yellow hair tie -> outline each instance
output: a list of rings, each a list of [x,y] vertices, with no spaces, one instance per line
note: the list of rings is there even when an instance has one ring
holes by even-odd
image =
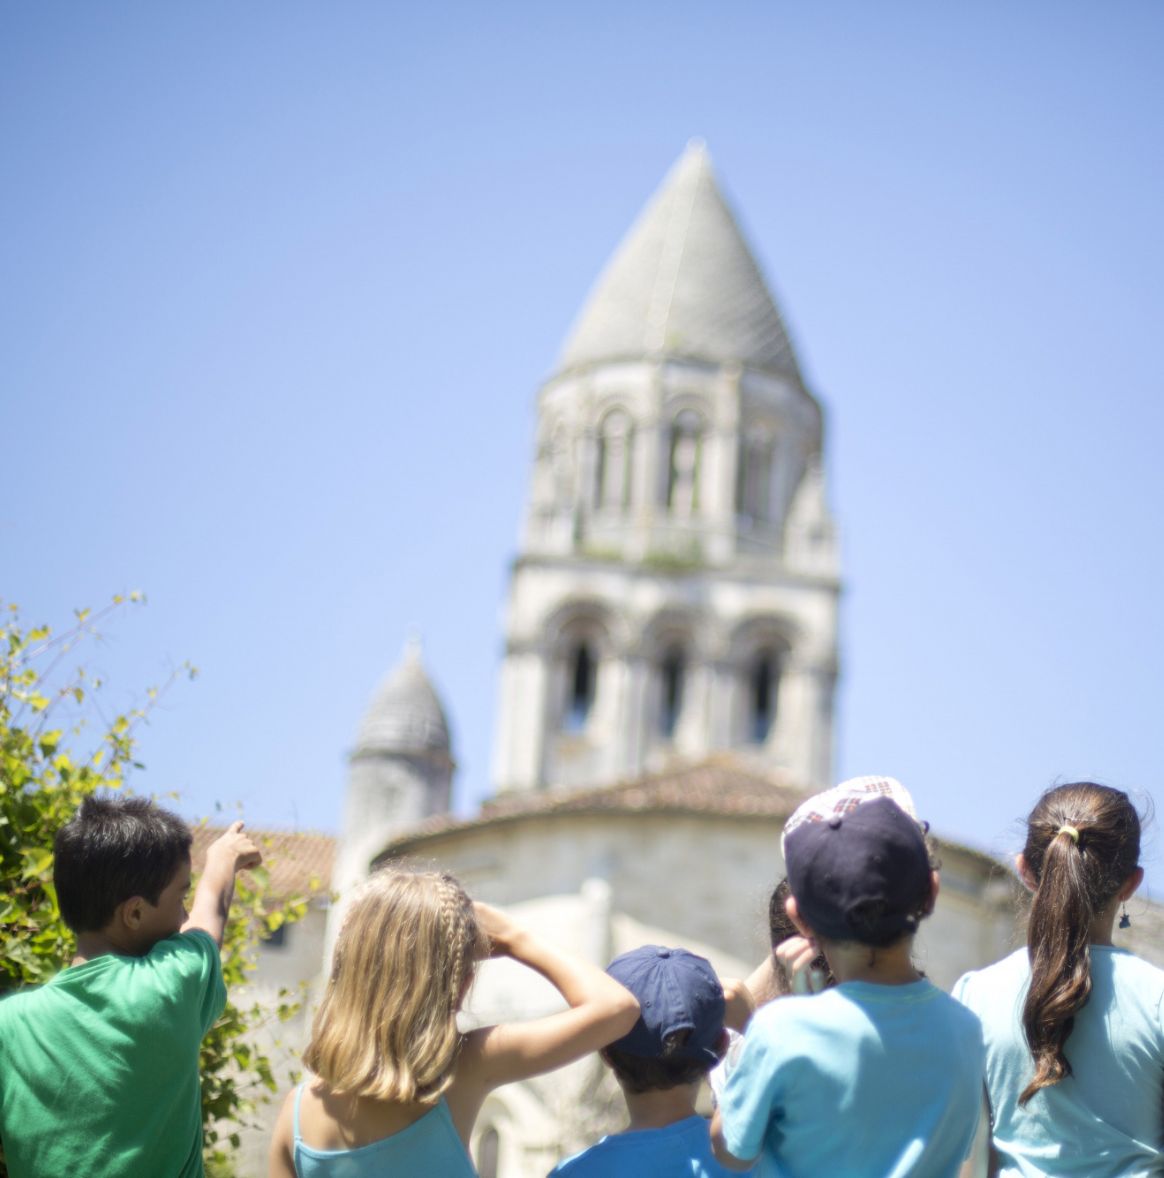
[[[1075,827],[1070,825],[1065,824],[1060,827],[1056,833],[1056,837],[1064,833],[1068,834],[1071,838],[1074,844],[1078,845],[1080,836],[1079,830]]]

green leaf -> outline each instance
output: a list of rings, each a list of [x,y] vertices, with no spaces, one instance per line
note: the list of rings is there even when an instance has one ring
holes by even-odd
[[[22,874],[24,878],[36,878],[48,873],[52,866],[53,860],[53,852],[51,847],[40,847],[22,848],[21,855],[24,865]]]

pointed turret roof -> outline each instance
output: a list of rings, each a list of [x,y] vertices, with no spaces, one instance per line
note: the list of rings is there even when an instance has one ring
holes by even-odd
[[[406,645],[402,660],[380,685],[361,724],[353,754],[389,753],[450,752],[450,737],[444,709],[423,665],[420,641],[412,637]]]
[[[796,360],[783,323],[754,258],[716,182],[708,153],[702,142],[692,140],[624,238],[599,277],[563,348],[559,367],[572,368],[617,359],[671,355],[744,365],[798,376]]]

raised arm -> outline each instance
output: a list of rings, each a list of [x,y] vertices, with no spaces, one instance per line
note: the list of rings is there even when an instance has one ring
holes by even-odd
[[[724,1025],[732,1030],[742,1034],[758,1004],[757,999],[751,989],[752,982],[761,972],[757,970],[745,981],[738,979],[721,979],[725,1000],[725,1008]]]
[[[479,923],[492,942],[492,956],[507,956],[537,971],[558,989],[569,1005],[569,1010],[538,1019],[483,1028],[469,1034],[457,1071],[457,1084],[474,1088],[482,1097],[497,1086],[558,1068],[617,1039],[631,1030],[639,1015],[638,1001],[622,986],[599,969],[562,952],[491,907],[478,903],[476,909]]]
[[[189,914],[181,930],[200,929],[210,934],[221,947],[234,889],[235,875],[240,870],[258,866],[262,860],[261,850],[243,831],[243,821],[235,821],[207,850],[205,866],[197,887]]]

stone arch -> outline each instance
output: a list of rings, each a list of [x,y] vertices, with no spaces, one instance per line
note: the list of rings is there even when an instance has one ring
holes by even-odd
[[[523,1164],[531,1150],[556,1139],[556,1123],[545,1105],[537,1096],[528,1082],[521,1082],[490,1093],[483,1104],[471,1134],[469,1154],[478,1167],[482,1160],[488,1160],[489,1150],[496,1149],[497,1175],[526,1172]],[[557,1160],[547,1157],[538,1172],[545,1172]]]
[[[677,403],[668,411],[665,435],[665,492],[664,505],[674,516],[685,517],[698,514],[700,510],[705,441],[709,426],[707,415],[703,410],[684,403]]]
[[[758,615],[745,620],[733,630],[729,643],[729,660],[734,675],[736,703],[733,730],[734,742],[741,745],[763,746],[768,743],[776,730],[781,684],[787,673],[792,653],[798,644],[800,630],[790,619],[775,615]]]
[[[668,606],[655,614],[644,627],[640,650],[649,668],[649,684],[647,696],[647,731],[651,739],[669,744],[675,741],[692,705],[692,683],[696,668],[703,662],[703,653],[699,645],[700,619],[694,611]]]
[[[547,618],[544,630],[546,651],[550,663],[553,686],[551,696],[551,723],[555,730],[571,733],[584,733],[588,727],[598,702],[601,665],[612,657],[615,651],[614,619],[609,608],[600,602],[584,599],[575,599],[562,604]]]
[[[634,497],[633,462],[635,423],[633,416],[621,403],[612,402],[603,412],[597,423],[593,500],[595,510],[617,513],[621,513],[631,506]]]
[[[776,464],[777,430],[771,422],[760,419],[746,422],[739,432],[737,458],[735,502],[736,516],[751,525],[770,526],[773,521],[776,484]]]

